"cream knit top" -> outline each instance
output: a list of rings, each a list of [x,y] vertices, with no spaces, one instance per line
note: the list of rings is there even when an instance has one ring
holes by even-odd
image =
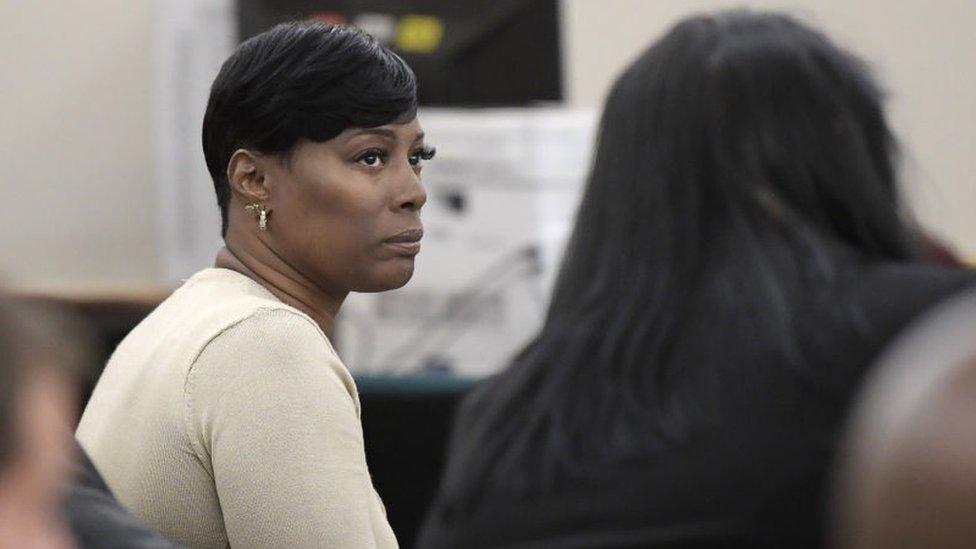
[[[366,466],[357,387],[325,335],[309,316],[283,303],[250,278],[227,269],[206,269],[193,276],[144,320],[121,342],[104,370],[81,420],[76,436],[122,504],[173,541],[196,548],[293,547],[382,548],[398,546]]]

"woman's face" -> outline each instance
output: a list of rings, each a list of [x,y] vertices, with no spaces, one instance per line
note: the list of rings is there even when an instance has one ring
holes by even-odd
[[[374,292],[402,287],[411,278],[422,235],[420,212],[427,198],[420,178],[423,162],[431,156],[424,144],[421,126],[415,117],[411,122],[390,124],[374,128],[350,128],[326,142],[302,141],[288,157],[266,165],[265,176],[270,191],[267,206],[270,210],[267,235],[274,250],[286,263],[326,291],[339,292]]]

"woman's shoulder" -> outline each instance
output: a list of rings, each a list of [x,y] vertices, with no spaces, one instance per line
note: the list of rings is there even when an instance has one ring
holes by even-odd
[[[329,339],[314,320],[298,309],[282,302],[257,283],[241,274],[224,269],[206,269],[191,277],[125,338],[112,357],[128,364],[156,364],[162,360],[180,371],[184,381],[206,375],[238,375],[244,373],[240,365],[249,364],[252,370],[261,365],[269,365],[267,373],[274,372],[270,365],[282,365],[281,373],[300,372],[307,376],[327,376],[355,394],[351,377]]]
[[[244,275],[225,269],[210,268],[199,272],[191,277],[147,318],[142,330],[178,341],[193,341],[198,352],[218,338],[231,336],[241,332],[249,332],[256,336],[250,341],[241,341],[245,348],[278,349],[312,346],[322,352],[336,355],[332,344],[313,319],[298,309],[282,302],[260,285]]]
[[[186,393],[196,400],[205,399],[205,395],[228,395],[228,388],[235,387],[241,390],[230,391],[236,395],[252,395],[256,388],[275,388],[275,399],[291,399],[318,400],[323,394],[333,394],[349,401],[357,415],[359,409],[358,392],[351,374],[342,362],[328,338],[311,318],[294,308],[280,303],[262,305],[252,308],[209,338],[193,359],[186,373]]]
[[[226,325],[213,336],[212,340],[234,340],[242,351],[282,357],[292,357],[297,359],[298,355],[305,354],[318,359],[326,358],[338,360],[337,354],[329,339],[314,320],[299,310],[281,302],[267,303],[258,302],[227,320]]]
[[[217,434],[223,433],[225,444],[233,444],[230,439],[252,440],[256,437],[277,436],[282,431],[294,434],[296,441],[311,432],[355,433],[359,427],[360,403],[354,380],[317,324],[306,315],[286,305],[273,304],[253,308],[210,338],[190,364],[184,377],[183,392],[187,436],[199,456],[213,456]],[[296,428],[305,435],[295,434]]]

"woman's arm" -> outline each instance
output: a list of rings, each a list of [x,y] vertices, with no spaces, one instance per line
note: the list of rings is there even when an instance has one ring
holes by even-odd
[[[265,310],[235,325],[210,342],[193,365],[187,381],[186,398],[189,437],[205,466],[210,463],[231,547],[385,547],[397,545],[368,474],[355,389],[347,371],[314,325],[307,318],[287,310]]]

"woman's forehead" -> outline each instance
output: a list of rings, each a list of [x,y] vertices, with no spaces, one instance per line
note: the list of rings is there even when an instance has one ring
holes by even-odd
[[[352,127],[348,128],[336,136],[336,141],[347,141],[360,136],[379,136],[398,141],[404,141],[411,142],[419,140],[424,137],[424,132],[417,117],[415,115],[411,120],[404,122],[395,122],[379,126],[366,128],[362,127]]]

